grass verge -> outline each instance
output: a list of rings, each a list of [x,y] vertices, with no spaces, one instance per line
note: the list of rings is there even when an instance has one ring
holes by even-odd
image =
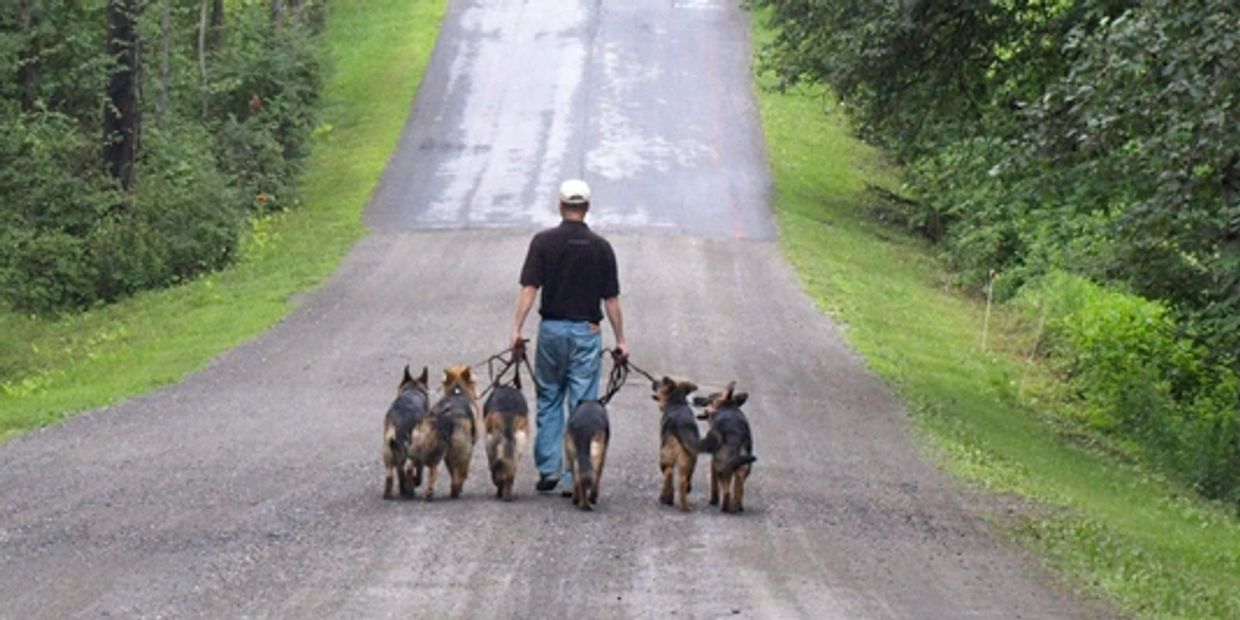
[[[850,137],[845,120],[823,92],[778,93],[760,88],[758,96],[775,186],[781,240],[806,289],[821,307],[847,326],[847,338],[904,399],[937,458],[950,472],[988,489],[1033,499],[1039,507],[1023,515],[999,518],[1000,528],[1035,550],[1076,589],[1109,600],[1120,612],[1145,617],[1240,618],[1240,522],[1224,508],[1203,502],[1162,479],[1067,433],[1041,395],[1053,392],[1054,378],[1022,354],[1029,336],[1012,314],[1001,307],[991,319],[988,352],[981,349],[984,305],[950,291],[947,272],[923,242],[875,222],[866,206],[865,183],[892,183],[877,153]],[[770,36],[761,16],[754,19],[757,44]]]
[[[333,0],[326,38],[333,70],[325,90],[323,120],[300,188],[306,202],[298,209],[256,221],[243,244],[243,258],[236,266],[172,289],[144,293],[117,304],[54,320],[45,320],[0,312],[0,441],[24,430],[50,424],[75,411],[105,405],[174,381],[203,366],[213,357],[263,331],[292,311],[291,295],[316,286],[332,273],[347,250],[366,231],[359,217],[398,139],[433,48],[447,0]]]

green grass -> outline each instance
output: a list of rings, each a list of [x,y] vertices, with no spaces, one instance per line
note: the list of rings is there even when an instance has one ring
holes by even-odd
[[[1047,396],[1056,391],[1054,378],[1024,355],[1032,330],[1004,307],[991,320],[989,352],[980,348],[985,303],[958,294],[945,284],[950,277],[926,243],[876,223],[866,207],[865,183],[892,185],[895,173],[885,169],[877,153],[850,137],[845,120],[821,91],[784,94],[760,90],[759,99],[774,181],[782,242],[807,291],[821,307],[847,326],[847,338],[907,402],[927,442],[927,451],[953,473],[990,491],[1030,498],[1022,515],[994,517],[1000,529],[1032,548],[1073,587],[1111,602],[1120,612],[1145,617],[1240,618],[1240,526],[1233,512],[1192,498],[1190,494],[1066,431]],[[760,41],[771,34],[758,24],[754,35]]]
[[[233,267],[176,288],[142,294],[120,303],[56,320],[44,320],[0,312],[0,440],[25,430],[50,424],[74,412],[111,403],[175,381],[206,364],[212,357],[262,332],[293,310],[292,295],[316,286],[332,273],[347,250],[366,232],[359,217],[397,141],[431,53],[445,8],[445,0],[333,0],[326,38],[333,69],[324,96],[323,122],[300,188],[306,202],[297,209],[255,222],[252,233],[243,241],[243,259]]]

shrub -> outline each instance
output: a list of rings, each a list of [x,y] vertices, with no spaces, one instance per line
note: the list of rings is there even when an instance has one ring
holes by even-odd
[[[1131,442],[1142,457],[1189,484],[1208,497],[1240,500],[1240,383],[1232,370],[1213,361],[1204,347],[1179,334],[1177,324],[1166,305],[1131,294],[1108,290],[1078,276],[1055,272],[1022,291],[1024,305],[1041,307],[1047,318],[1046,355],[1065,376],[1084,407],[1086,422],[1093,428]]]
[[[131,208],[101,219],[89,239],[98,274],[97,293],[101,299],[112,300],[137,291],[178,282],[224,265],[234,256],[245,213],[242,201],[232,187],[232,180],[218,169],[205,130],[188,125],[165,129],[153,129],[147,133],[140,170],[141,176]]]
[[[92,287],[96,276],[85,240],[99,216],[116,204],[118,196],[108,179],[99,170],[97,147],[84,137],[72,120],[57,113],[44,110],[28,114],[9,108],[0,123],[0,194],[4,198],[4,209],[0,211],[0,294],[4,301],[22,310],[41,312],[88,305],[97,299]]]

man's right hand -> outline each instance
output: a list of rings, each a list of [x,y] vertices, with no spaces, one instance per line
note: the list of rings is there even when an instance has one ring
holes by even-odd
[[[626,342],[621,341],[621,342],[616,343],[612,353],[614,359],[618,362],[622,363],[627,361],[629,356],[629,350]]]

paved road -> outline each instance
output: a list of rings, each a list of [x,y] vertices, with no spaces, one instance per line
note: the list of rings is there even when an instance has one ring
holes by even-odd
[[[708,0],[517,0],[455,3],[409,128],[367,216],[375,231],[352,251],[337,274],[286,321],[177,385],[0,445],[0,617],[623,617],[998,618],[1071,617],[1089,614],[1048,585],[1029,559],[993,540],[976,516],[972,501],[920,457],[901,407],[843,343],[838,330],[804,296],[774,242],[765,167],[746,70],[749,54],[744,17],[733,4]],[[571,511],[565,499],[535,495],[530,461],[523,462],[515,504],[493,501],[480,449],[463,499],[430,503],[381,501],[380,424],[401,367],[476,361],[504,345],[528,230],[555,222],[552,190],[561,177],[579,174],[595,182],[597,201],[590,220],[610,235],[618,253],[635,359],[646,367],[716,386],[734,378],[753,393],[749,407],[759,456],[743,516],[726,516],[704,507],[705,472],[698,470],[695,514],[684,514],[657,504],[657,414],[646,390],[631,386],[613,401],[613,440],[598,513]]]

